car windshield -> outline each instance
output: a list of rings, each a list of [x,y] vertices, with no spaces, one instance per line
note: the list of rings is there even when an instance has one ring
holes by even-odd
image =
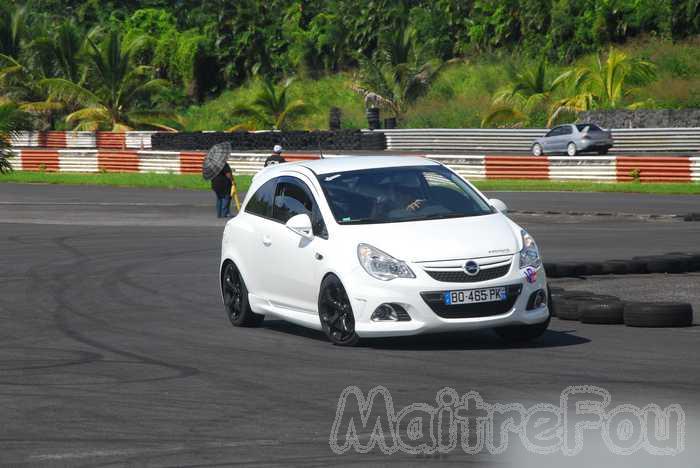
[[[428,166],[372,169],[324,174],[318,177],[335,219],[340,224],[371,224],[453,218],[486,215],[495,212],[488,203],[461,179],[444,166]]]
[[[584,131],[587,127],[589,131],[602,131],[599,127],[594,124],[577,124],[576,126],[579,131]]]

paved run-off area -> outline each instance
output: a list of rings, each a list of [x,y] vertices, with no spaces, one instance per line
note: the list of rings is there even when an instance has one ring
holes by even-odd
[[[235,329],[227,324],[217,287],[217,266],[223,223],[213,217],[213,195],[202,192],[2,184],[0,188],[0,416],[0,464],[82,466],[229,466],[239,464],[303,466],[396,464],[421,466],[427,463],[520,466],[697,466],[700,433],[700,327],[677,329],[640,329],[553,320],[550,331],[540,341],[524,347],[507,347],[488,332],[372,341],[354,350],[331,346],[321,334],[272,320],[259,329]],[[570,385],[598,385],[612,393],[612,404],[680,404],[686,413],[686,450],[674,458],[662,458],[641,452],[627,457],[607,453],[594,430],[586,437],[583,452],[572,458],[527,454],[515,438],[504,455],[467,455],[459,450],[437,459],[401,454],[386,456],[379,453],[334,455],[329,446],[329,436],[341,390],[355,384],[365,393],[379,384],[391,391],[396,409],[415,402],[434,403],[436,392],[447,385],[462,394],[474,389],[489,403],[559,403],[560,392]],[[678,250],[699,250],[700,223],[613,216],[514,215],[537,238],[548,260],[620,258]],[[669,214],[692,211],[684,197],[635,198],[630,194],[548,194],[551,198],[512,194],[497,194],[517,210],[603,211]],[[675,298],[694,302],[698,319],[700,275],[651,275],[557,280],[561,286],[650,300]],[[572,201],[570,210],[557,209],[564,197]]]

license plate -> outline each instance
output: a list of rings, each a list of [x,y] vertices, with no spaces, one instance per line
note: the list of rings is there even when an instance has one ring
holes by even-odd
[[[485,288],[468,290],[448,291],[444,293],[443,297],[445,305],[453,305],[503,301],[507,299],[506,287],[493,287],[491,288]]]

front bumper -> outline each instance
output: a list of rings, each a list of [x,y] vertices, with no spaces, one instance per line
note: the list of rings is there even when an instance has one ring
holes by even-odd
[[[540,289],[546,290],[547,286],[544,268],[540,267],[533,282],[529,282],[523,271],[512,265],[508,274],[496,279],[474,283],[456,283],[440,282],[430,277],[421,268],[413,268],[417,277],[413,279],[397,279],[386,282],[373,279],[362,270],[353,272],[353,277],[362,279],[354,282],[345,282],[346,289],[350,298],[355,318],[355,332],[362,337],[387,337],[439,332],[469,330],[500,327],[511,325],[523,325],[534,324],[546,321],[549,316],[548,306],[544,305],[532,310],[526,310],[528,301],[532,293]],[[483,303],[483,312],[478,311],[479,306],[472,307],[467,313],[451,313],[449,308],[461,306],[442,306],[442,309],[435,310],[440,292],[484,288],[504,285],[511,292],[519,291],[504,310],[494,310],[491,303]],[[375,309],[385,303],[399,304],[411,317],[411,321],[372,321],[370,318]]]

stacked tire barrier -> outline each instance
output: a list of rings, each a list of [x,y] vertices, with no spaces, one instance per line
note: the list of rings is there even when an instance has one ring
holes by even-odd
[[[614,275],[665,273],[674,274],[700,272],[700,252],[689,253],[685,252],[673,252],[663,255],[641,256],[630,259],[616,259],[599,262],[569,262],[545,263],[545,272],[549,278],[564,278],[616,274]]]
[[[633,327],[691,327],[693,320],[693,309],[691,304],[679,302],[644,302],[624,301],[614,296],[596,294],[585,291],[569,291],[555,287],[550,287],[549,301],[550,313],[561,320],[576,320],[583,323],[608,325],[623,324]]]
[[[270,150],[275,144],[280,144],[287,150],[315,151],[321,148],[326,151],[351,150],[369,150],[382,151],[386,148],[384,134],[380,132],[362,132],[358,130],[339,130],[335,131],[321,131],[309,132],[305,131],[261,132],[194,132],[172,133],[158,133],[151,136],[151,148],[158,150],[206,150],[219,143],[229,142],[235,150]]]

